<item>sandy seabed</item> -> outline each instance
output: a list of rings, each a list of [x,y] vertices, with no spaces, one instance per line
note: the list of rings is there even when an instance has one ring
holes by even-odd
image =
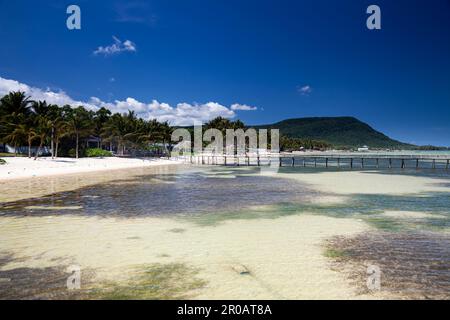
[[[324,254],[324,240],[337,236],[353,236],[369,231],[373,228],[359,219],[327,217],[309,214],[293,215],[273,219],[227,220],[215,225],[201,225],[190,219],[151,217],[129,218],[118,218],[60,215],[56,211],[54,216],[0,217],[0,234],[1,252],[12,257],[0,270],[4,272],[24,268],[43,268],[61,265],[77,264],[84,270],[95,270],[95,276],[90,282],[125,281],[136,265],[180,263],[198,270],[197,276],[205,284],[190,291],[188,297],[196,299],[367,299],[390,298],[386,294],[376,293],[362,294],[342,273],[330,268],[330,261]],[[356,172],[324,172],[311,174],[279,174],[280,177],[299,180],[321,191],[335,194],[316,201],[320,202],[341,203],[346,196],[356,193],[411,194],[431,191],[448,192],[448,188],[440,185],[449,181],[423,177]],[[141,169],[115,171],[114,175],[82,175],[68,176],[52,186],[52,191],[41,187],[45,178],[38,179],[33,186],[28,185],[26,196],[14,196],[13,192],[24,188],[24,180],[8,181],[8,186],[2,185],[3,201],[11,201],[57,191],[74,189],[85,185],[85,181],[96,183],[139,174]]]

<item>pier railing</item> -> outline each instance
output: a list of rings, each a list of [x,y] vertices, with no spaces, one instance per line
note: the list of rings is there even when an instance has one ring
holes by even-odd
[[[448,170],[450,166],[450,155],[429,155],[411,154],[405,155],[371,154],[288,154],[280,153],[282,154],[275,154],[259,155],[255,154],[241,155],[217,155],[211,154],[189,155],[183,156],[184,162],[196,165],[248,166],[270,166],[277,165],[281,167],[308,167],[365,169],[398,168],[402,169],[411,168],[415,168],[444,169]]]

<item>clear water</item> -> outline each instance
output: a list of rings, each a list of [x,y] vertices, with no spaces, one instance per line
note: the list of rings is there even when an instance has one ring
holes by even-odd
[[[19,216],[90,215],[124,218],[150,216],[191,217],[202,223],[214,223],[229,219],[272,218],[288,215],[308,213],[343,218],[355,218],[362,219],[376,227],[385,230],[448,230],[450,226],[450,195],[446,192],[423,193],[410,195],[358,194],[347,197],[344,203],[321,204],[314,201],[317,197],[331,195],[318,192],[298,181],[271,176],[259,175],[259,168],[253,167],[230,168],[216,167],[203,167],[199,169],[179,168],[170,172],[137,175],[129,179],[120,179],[92,185],[65,192],[58,192],[42,197],[2,203],[0,207],[0,216]],[[448,178],[447,171],[414,170],[377,171],[376,174],[388,174],[420,175],[432,178]],[[420,219],[399,219],[381,215],[386,211],[404,211],[428,213],[429,217]],[[321,169],[307,168],[282,168],[280,172],[292,174],[317,174]]]
[[[165,172],[148,173],[144,171],[130,178],[110,179],[64,192],[56,192],[45,196],[0,203],[0,216],[10,217],[72,215],[107,217],[115,217],[119,219],[132,219],[136,217],[153,216],[186,219],[202,225],[214,225],[230,219],[277,219],[284,216],[308,214],[359,219],[373,226],[375,232],[361,241],[349,239],[337,243],[337,247],[353,251],[352,261],[366,261],[368,257],[380,265],[387,261],[397,261],[395,266],[385,266],[390,268],[389,280],[401,282],[401,274],[408,266],[419,264],[417,279],[439,279],[439,285],[429,292],[430,287],[411,282],[415,297],[426,291],[429,297],[446,297],[450,291],[450,265],[448,244],[450,240],[450,197],[448,192],[424,193],[404,196],[380,194],[369,195],[357,194],[346,197],[346,202],[322,204],[314,200],[319,197],[334,195],[317,192],[297,180],[259,174],[259,168],[251,167],[242,168],[204,167],[200,169],[181,167]],[[414,170],[386,171],[376,173],[385,174],[421,175],[431,178],[448,179],[449,183],[444,183],[443,187],[450,187],[450,181],[447,171]],[[403,211],[425,213],[427,217],[411,218],[407,219],[384,215],[384,211]],[[317,174],[321,169],[305,168],[281,168],[282,172],[292,174]]]

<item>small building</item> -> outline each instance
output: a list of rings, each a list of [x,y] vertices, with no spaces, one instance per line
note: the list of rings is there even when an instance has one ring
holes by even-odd
[[[367,152],[369,151],[369,147],[365,145],[363,147],[359,147],[357,150],[359,151],[357,152]]]

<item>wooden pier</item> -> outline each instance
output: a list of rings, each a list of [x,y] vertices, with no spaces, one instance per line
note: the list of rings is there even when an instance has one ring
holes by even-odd
[[[293,167],[334,168],[365,169],[443,169],[448,170],[450,166],[450,155],[421,155],[417,154],[405,155],[373,154],[281,154],[277,155],[239,155],[199,155],[183,156],[185,162],[196,165],[248,166],[266,166]]]

